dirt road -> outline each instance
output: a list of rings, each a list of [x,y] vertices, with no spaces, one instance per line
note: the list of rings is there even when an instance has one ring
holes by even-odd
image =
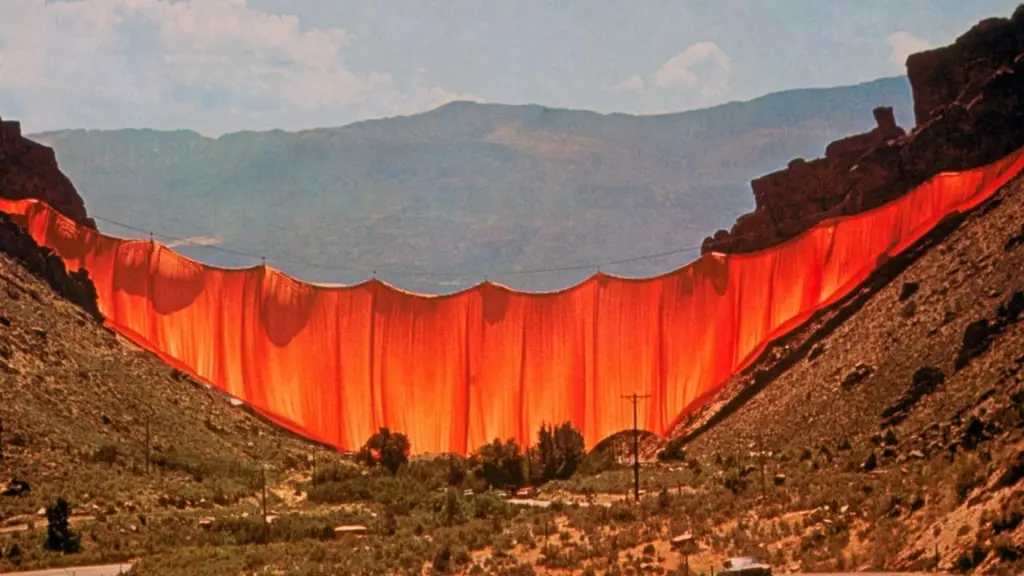
[[[12,576],[117,576],[129,572],[133,565],[126,563],[124,564],[117,564],[97,566],[91,566],[58,568],[27,572],[12,572],[0,571],[0,574]]]

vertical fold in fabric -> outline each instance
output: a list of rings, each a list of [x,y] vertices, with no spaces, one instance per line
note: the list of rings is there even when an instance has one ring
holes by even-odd
[[[620,431],[621,422],[629,422],[632,426],[633,406],[625,397],[635,394],[647,397],[637,403],[638,426],[647,430],[662,430],[667,424],[664,412],[658,408],[664,404],[663,394],[662,335],[659,329],[664,281],[661,277],[645,281],[620,279],[599,274],[595,283],[597,288],[596,301],[594,373],[600,375],[600,382],[589,391],[597,420],[585,428],[590,438],[603,438]]]
[[[426,298],[381,285],[376,291],[373,304],[374,390],[379,396],[380,423],[409,436],[413,449],[422,453],[447,453],[465,444],[468,380],[465,343],[467,339],[466,320],[469,310],[467,293],[444,297]]]
[[[479,305],[470,310],[471,341],[475,345],[468,360],[469,372],[469,397],[467,446],[470,451],[494,440],[519,439],[522,431],[524,358],[526,354],[526,308],[531,297],[490,283],[483,283],[477,290]]]
[[[591,279],[554,297],[546,295],[517,295],[523,305],[519,411],[515,433],[507,436],[524,444],[534,442],[538,431],[543,424],[554,425],[568,420],[585,429],[584,419],[587,390],[587,368],[588,348],[594,344],[588,337],[587,325],[593,322],[594,304],[597,280]]]

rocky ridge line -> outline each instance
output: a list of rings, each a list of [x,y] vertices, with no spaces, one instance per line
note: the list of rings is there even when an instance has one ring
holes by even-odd
[[[977,24],[950,45],[910,55],[906,63],[914,101],[917,126],[909,134],[896,125],[891,108],[875,109],[876,129],[831,143],[826,149],[824,157],[809,161],[797,158],[784,169],[753,180],[752,187],[756,203],[755,211],[739,217],[730,231],[720,230],[703,241],[702,252],[746,253],[768,248],[800,234],[824,219],[864,212],[893,200],[941,172],[966,170],[989,164],[1024,146],[1024,79],[1024,5],[1019,6],[1011,18],[989,18]]]

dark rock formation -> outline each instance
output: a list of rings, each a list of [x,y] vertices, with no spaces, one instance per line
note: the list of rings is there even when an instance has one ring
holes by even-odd
[[[950,45],[910,55],[906,62],[907,74],[911,84],[914,101],[915,122],[919,125],[927,123],[934,113],[959,101],[968,102],[978,95],[982,86],[991,76],[1021,53],[1021,47],[1024,42],[1024,7],[1019,7],[1011,18],[991,18],[982,21],[958,38]]]
[[[13,477],[9,482],[4,490],[0,492],[0,496],[16,497],[21,496],[31,491],[31,488],[28,482]]]
[[[993,338],[1003,332],[1010,326],[1020,321],[1024,310],[1024,292],[1013,292],[1007,300],[1000,304],[993,319],[982,318],[973,322],[967,326],[962,339],[962,344],[955,360],[955,368],[959,370],[965,367],[970,361],[986,352]]]
[[[919,289],[919,282],[905,282],[902,287],[899,297],[899,301],[905,301],[912,297]]]
[[[891,201],[940,172],[965,170],[988,164],[1024,146],[1024,52],[1024,4],[1010,17],[984,20],[956,40],[955,44],[909,56],[907,63],[918,126],[908,135],[895,124],[891,108],[875,109],[876,128],[870,132],[835,141],[826,148],[825,157],[809,161],[797,158],[785,169],[752,181],[756,210],[740,217],[730,231],[720,230],[703,242],[702,252],[749,252],[764,249],[793,237],[827,218],[862,212]]]
[[[844,390],[850,390],[870,376],[874,371],[873,367],[862,363],[858,363],[853,370],[844,377],[840,384]]]
[[[869,132],[853,136],[831,143],[826,149],[825,157],[809,161],[799,158],[792,161],[785,169],[760,177],[752,182],[756,206],[755,211],[739,218],[732,232],[720,231],[704,241],[704,251],[746,252],[772,245],[794,236],[828,215],[841,215],[836,209],[847,197],[846,191],[851,188],[850,171],[864,154],[892,139],[903,136],[905,132],[896,125],[893,109],[887,107],[874,109],[876,128]]]
[[[5,121],[0,117],[0,197],[11,199],[35,198],[44,201],[58,211],[79,223],[95,228],[95,223],[87,214],[83,199],[79,196],[72,183],[59,169],[53,149],[23,137],[21,133],[20,123],[15,121]]]
[[[912,383],[906,392],[899,397],[895,403],[885,408],[882,412],[883,421],[882,426],[886,428],[897,425],[905,419],[909,411],[919,403],[921,399],[932,393],[945,382],[945,374],[938,368],[930,366],[924,366],[915,371],[912,378]],[[886,444],[891,435],[887,434],[886,439]],[[895,438],[894,434],[890,437]]]
[[[85,269],[69,273],[60,257],[48,248],[40,247],[30,235],[6,214],[0,212],[0,251],[19,262],[31,273],[44,281],[59,295],[83,309],[100,323],[103,318],[98,306],[98,296],[94,285]],[[9,297],[14,298],[21,297],[14,284],[9,284],[7,288]]]

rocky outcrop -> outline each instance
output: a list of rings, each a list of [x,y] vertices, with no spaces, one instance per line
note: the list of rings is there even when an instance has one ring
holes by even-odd
[[[895,123],[891,108],[875,109],[876,128],[870,132],[834,142],[827,147],[824,157],[809,162],[798,158],[785,169],[752,181],[756,210],[740,217],[730,231],[720,230],[703,242],[702,252],[746,253],[766,248],[793,237],[826,218],[858,213],[878,206],[896,198],[940,172],[964,170],[991,163],[1024,145],[1024,64],[1024,4],[1010,18],[988,19],[978,24],[949,46],[916,54],[907,58],[908,76],[914,97],[917,126],[907,135]]]
[[[40,247],[30,235],[6,214],[0,212],[0,252],[4,253],[20,263],[31,273],[46,282],[56,293],[84,310],[100,323],[104,319],[98,307],[98,297],[95,287],[85,269],[73,272],[68,272],[61,258],[48,248]],[[8,297],[15,299],[20,298],[22,289],[17,284],[0,282],[0,289],[6,288]]]
[[[5,121],[0,117],[0,197],[12,199],[34,198],[44,201],[63,214],[82,224],[95,228],[95,223],[87,214],[84,203],[71,182],[59,169],[53,149],[23,137],[21,133],[20,123],[15,121]]]
[[[1021,47],[1024,43],[1024,6],[1021,6],[1010,19],[994,18],[983,20],[960,37],[951,45],[913,54],[906,61],[907,75],[911,83],[916,124],[921,125],[930,120],[933,114],[958,101],[970,101],[980,93],[981,88],[991,76],[1021,53]]]
[[[832,143],[826,148],[825,156],[811,161],[800,159],[793,160],[785,169],[760,177],[752,182],[756,208],[753,213],[741,216],[731,234],[720,230],[714,238],[704,240],[705,251],[712,248],[718,251],[743,252],[774,244],[797,234],[826,215],[840,213],[836,210],[846,199],[848,190],[856,184],[851,170],[865,153],[893,139],[904,135],[905,131],[897,126],[892,108],[885,107],[874,109],[876,128],[869,132],[852,136]]]

